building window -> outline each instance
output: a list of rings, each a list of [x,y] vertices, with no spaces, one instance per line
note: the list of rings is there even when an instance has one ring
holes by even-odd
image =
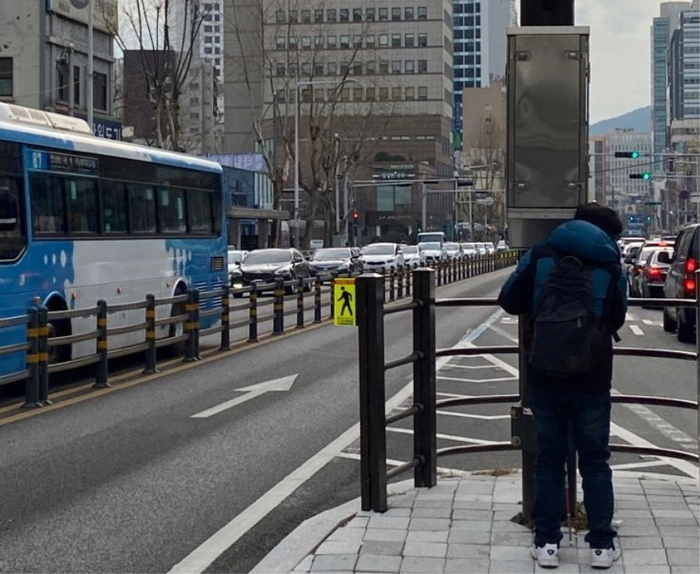
[[[314,40],[314,44],[316,48],[322,48],[324,39],[322,35],[317,35],[319,36],[315,36]]]
[[[93,77],[93,106],[95,110],[106,111],[108,110],[107,84],[107,75],[99,72],[94,72]]]
[[[211,33],[213,28],[212,25],[205,25],[204,28],[204,32],[207,33]]]
[[[362,69],[363,67],[361,62],[354,62],[352,66],[352,71],[353,75],[362,75]]]
[[[302,23],[310,23],[311,21],[311,11],[307,9],[301,11],[301,15]]]
[[[302,39],[302,49],[306,50],[310,50],[311,48],[311,37],[309,36],[303,36]]]
[[[350,67],[349,62],[345,61],[343,61],[342,63],[341,61],[340,72],[341,76],[347,76],[349,73]]]
[[[415,38],[414,34],[410,33],[406,33],[404,37],[404,45],[407,47],[414,47],[415,43]]]
[[[328,62],[327,67],[328,74],[329,76],[333,76],[337,75],[337,69],[338,71],[337,62]]]
[[[382,48],[387,48],[389,39],[388,34],[380,34],[379,37],[379,47]]]
[[[204,43],[207,44],[211,44],[212,42],[212,37],[210,36],[205,36],[204,39]]]
[[[301,67],[302,75],[306,77],[311,76],[311,73],[312,67],[310,62],[305,62],[301,64]]]
[[[418,73],[427,73],[427,60],[418,60]]]
[[[314,65],[314,76],[323,76],[324,74],[324,64],[321,62],[315,62]]]
[[[290,10],[289,13],[289,23],[297,23],[298,21],[298,17],[297,10]]]
[[[366,8],[365,11],[365,17],[367,21],[375,21],[375,8],[371,7],[373,8]]]
[[[417,38],[418,42],[418,47],[427,47],[428,43],[427,42],[427,34],[425,33],[419,33]]]
[[[392,34],[392,47],[401,47],[401,34]]]
[[[401,96],[402,88],[400,87],[393,87],[392,90],[392,100],[401,100]]]
[[[297,48],[297,40],[295,36],[290,36],[288,39],[288,46],[290,50],[296,50]]]
[[[340,11],[340,21],[343,22],[348,22],[349,20],[349,9],[347,8],[341,8]]]
[[[395,7],[393,8],[392,9],[392,21],[396,21],[401,20],[401,8],[399,7]]]
[[[366,90],[366,99],[369,101],[374,101],[376,100],[375,89],[374,87],[367,87]]]
[[[404,64],[405,73],[410,74],[416,73],[415,72],[415,61],[413,60],[406,60]]]
[[[285,11],[283,10],[277,10],[276,13],[276,22],[279,23],[284,23],[285,21]]]
[[[415,14],[414,8],[412,7],[406,7],[404,11],[404,19],[407,20],[414,20]]]
[[[350,45],[349,44],[349,36],[347,35],[341,35],[340,38],[340,48],[343,49],[349,49]]]
[[[78,65],[73,67],[74,81],[74,100],[73,105],[79,106],[81,102],[81,88],[80,73],[81,69]]]
[[[330,22],[336,22],[337,16],[337,14],[336,9],[328,9],[327,12],[327,21]]]
[[[361,22],[362,20],[362,9],[360,8],[354,8],[353,11],[353,21],[356,22]]]
[[[418,7],[417,10],[417,14],[418,20],[427,20],[427,7]],[[467,7],[469,6],[468,4]]]
[[[415,88],[411,86],[405,88],[405,99],[408,100],[414,100],[415,98]]]
[[[379,63],[379,73],[382,75],[387,75],[389,72],[389,62],[386,60],[381,60]]]
[[[399,60],[396,60],[392,61],[392,74],[400,74],[401,72],[402,66],[402,62]]]
[[[367,34],[365,38],[365,44],[367,48],[374,48],[375,46],[375,35],[373,34]]]
[[[379,92],[379,97],[380,101],[388,101],[389,97],[389,91],[388,87],[380,87]]]
[[[363,97],[363,89],[361,88],[354,88],[353,91],[353,100],[356,101],[362,101]]]
[[[322,23],[323,21],[323,10],[321,9],[318,9],[314,10],[314,22],[317,23]]]
[[[286,41],[285,37],[277,36],[276,39],[276,49],[279,50],[283,50],[285,49]]]
[[[337,46],[337,38],[335,35],[331,35],[327,37],[327,43],[328,49],[335,49]]]
[[[276,66],[276,75],[279,77],[284,77],[286,74],[286,67],[284,63],[277,63]]]
[[[423,86],[422,87],[418,87],[418,100],[427,100],[428,98],[428,91],[427,87]]]
[[[362,36],[361,34],[357,34],[353,36],[353,47],[356,48],[361,48],[362,46]]]
[[[386,8],[379,8],[379,21],[388,21],[388,9]]]
[[[376,74],[376,62],[374,61],[367,61],[365,65],[365,73],[368,75],[372,75]]]
[[[212,50],[211,46],[208,46],[204,48],[204,51],[205,55],[210,55],[212,54]]]

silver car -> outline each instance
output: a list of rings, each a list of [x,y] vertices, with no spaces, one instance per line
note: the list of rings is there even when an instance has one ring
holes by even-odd
[[[375,243],[363,247],[361,258],[365,271],[379,271],[383,269],[387,271],[393,270],[395,271],[404,267],[404,256],[400,245],[396,243]]]

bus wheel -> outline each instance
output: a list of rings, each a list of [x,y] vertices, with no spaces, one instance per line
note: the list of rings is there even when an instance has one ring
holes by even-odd
[[[48,338],[67,336],[71,335],[71,327],[70,320],[66,319],[52,320],[47,324],[48,332]],[[71,357],[71,344],[64,344],[66,345],[52,346],[48,348],[48,361],[50,364],[69,361]],[[49,311],[67,310],[66,305],[61,303],[50,303],[47,307]]]
[[[183,356],[185,354],[187,343],[186,341],[180,341],[164,347],[166,354],[171,357]],[[169,330],[169,337],[172,338],[181,336],[185,333],[184,324],[186,318],[170,325]],[[172,305],[171,313],[171,317],[179,316],[185,314],[185,307],[184,303],[177,303]],[[184,294],[186,289],[179,287],[175,294],[177,296]]]

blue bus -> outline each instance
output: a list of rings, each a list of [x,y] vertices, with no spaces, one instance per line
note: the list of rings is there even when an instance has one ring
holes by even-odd
[[[92,136],[88,123],[75,118],[0,102],[0,319],[25,314],[30,306],[42,303],[50,311],[92,308],[100,298],[113,305],[144,300],[147,293],[159,298],[171,297],[194,287],[207,291],[225,285],[227,243],[222,191],[222,170],[220,164],[192,156]],[[56,320],[48,326],[50,336],[75,335],[95,331],[95,317]],[[50,360],[56,362],[79,358],[95,353],[95,340],[54,347]],[[0,378],[26,369],[24,352],[0,357]],[[143,310],[109,314],[109,328],[143,321]],[[0,329],[0,347],[21,342],[26,338],[25,326]],[[109,350],[144,342],[143,331],[110,337]],[[158,338],[177,335],[182,326],[165,326],[159,327]],[[177,311],[167,306],[157,306],[157,319]]]

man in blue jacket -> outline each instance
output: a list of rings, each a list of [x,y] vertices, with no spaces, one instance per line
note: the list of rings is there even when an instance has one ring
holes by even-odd
[[[537,428],[538,449],[536,462],[534,503],[532,517],[535,528],[535,538],[531,553],[541,567],[558,567],[558,549],[561,538],[561,509],[564,496],[565,464],[568,451],[568,429],[571,428],[578,455],[589,531],[586,538],[592,550],[591,565],[596,568],[609,568],[620,555],[612,525],[614,502],[609,444],[611,405],[610,395],[613,358],[612,337],[624,323],[627,308],[626,277],[621,273],[620,252],[615,240],[621,234],[623,226],[616,212],[595,202],[578,207],[574,220],[562,224],[552,231],[548,238],[525,253],[514,272],[503,286],[498,302],[505,311],[513,315],[531,314],[548,275],[562,256],[572,255],[593,269],[591,273],[591,305],[596,316],[607,325],[608,335],[604,338],[599,361],[586,373],[564,378],[538,371],[528,362],[527,371],[530,393],[530,403]],[[534,327],[530,322],[525,330],[525,339],[522,343],[526,350],[530,348]]]

